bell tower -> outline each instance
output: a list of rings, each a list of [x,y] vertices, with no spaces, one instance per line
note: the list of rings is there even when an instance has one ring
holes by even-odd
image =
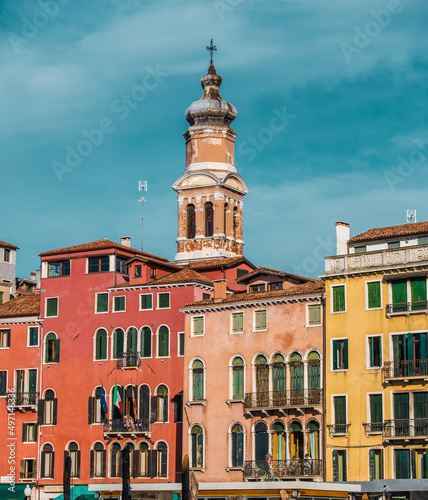
[[[177,252],[174,262],[185,263],[190,261],[239,256],[243,255],[243,230],[242,225],[243,197],[248,191],[246,184],[234,167],[234,145],[236,133],[230,126],[237,115],[236,107],[222,99],[219,88],[222,82],[221,76],[217,75],[212,60],[207,73],[201,80],[203,91],[201,99],[192,103],[185,113],[185,117],[190,125],[184,135],[186,143],[186,167],[184,173],[172,186],[178,194],[178,227]],[[212,44],[207,50],[216,50]]]

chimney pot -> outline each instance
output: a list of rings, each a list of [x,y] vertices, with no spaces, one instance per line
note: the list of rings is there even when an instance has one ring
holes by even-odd
[[[122,246],[123,245],[129,247],[131,247],[131,237],[125,236],[120,238]]]
[[[220,302],[225,299],[226,299],[227,295],[227,286],[226,281],[225,279],[222,279],[218,280],[214,280],[214,302]]]
[[[348,253],[348,249],[347,245],[350,238],[350,224],[342,221],[335,221],[336,231],[336,237],[337,255],[344,255]]]

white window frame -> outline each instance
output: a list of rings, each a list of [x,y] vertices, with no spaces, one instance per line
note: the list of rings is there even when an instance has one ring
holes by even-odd
[[[228,431],[228,466],[227,470],[243,470],[245,465],[246,439],[246,429],[244,424],[240,420],[235,420],[230,424]],[[238,466],[236,467],[232,465],[232,429],[237,423],[242,427],[243,431],[243,466]]]
[[[183,338],[183,348],[185,348],[185,332],[177,332],[177,357],[184,357],[184,351],[183,354],[180,354],[180,337],[182,334]]]
[[[366,335],[366,369],[369,370],[379,370],[383,365],[383,334],[369,334],[371,335]],[[369,338],[373,338],[374,337],[380,337],[381,349],[381,365],[379,366],[375,366],[371,367],[370,364],[370,349]]]
[[[157,309],[163,309],[161,310],[171,309],[171,293],[169,292],[159,292],[157,295]],[[161,294],[167,294],[169,297],[169,306],[167,307],[159,307],[160,297]],[[153,300],[152,302],[152,307],[153,305]]]
[[[191,316],[191,336],[194,337],[204,337],[205,335],[205,315],[198,314],[198,315]],[[196,319],[197,318],[202,318],[203,320],[203,333],[199,335],[195,334],[194,333],[194,319]]]
[[[268,319],[267,308],[263,308],[265,309],[255,309],[253,312],[253,332],[259,332],[268,331]],[[256,329],[256,312],[260,312],[258,311],[263,311],[265,312],[265,316],[266,328],[264,329]]]
[[[96,329],[94,333],[93,340],[93,361],[101,363],[101,362],[108,361],[109,359],[109,336],[110,336],[108,331],[107,328],[101,326]],[[99,330],[105,330],[107,334],[106,341],[106,358],[102,359],[97,359],[96,356],[96,348],[97,334]]]
[[[244,323],[245,317],[245,315],[243,311],[232,311],[230,314],[230,330],[229,334],[232,335],[243,334],[245,329]],[[242,316],[242,330],[240,331],[234,332],[233,329],[233,320],[234,314],[241,314]]]
[[[380,391],[376,391],[374,392],[368,392],[366,395],[367,418],[367,422],[371,424],[371,415],[370,396],[373,395],[381,395],[382,397],[382,413],[384,421],[385,419],[385,401],[384,392]],[[382,430],[378,432],[371,432],[368,434],[382,434]]]
[[[139,294],[139,311],[146,311],[153,310],[154,308],[153,297],[153,293],[141,293],[143,294]],[[142,296],[146,296],[149,295],[151,296],[152,307],[150,308],[142,308],[141,305],[141,298]]]
[[[336,424],[335,413],[335,408],[334,399],[337,397],[345,397],[345,404],[346,418],[345,425],[349,425],[349,421],[348,400],[348,394],[346,393],[339,393],[337,394],[332,394],[331,397],[331,408],[332,422],[330,422],[334,425],[342,425],[340,424]]]
[[[95,293],[95,301],[94,314],[105,314],[109,313],[109,293],[107,292],[99,292]],[[107,296],[107,311],[97,311],[97,304],[98,298],[97,300],[98,295],[103,295],[106,294]]]
[[[53,297],[46,297],[45,300],[45,318],[54,318],[59,316],[59,296],[55,296]],[[52,299],[56,299],[57,301],[57,314],[54,316],[47,316],[47,301]]]
[[[232,402],[241,402],[244,400],[237,400],[233,398],[233,361],[238,357],[242,359],[244,364],[243,365],[243,379],[244,385],[243,390],[244,396],[245,398],[246,386],[246,364],[245,357],[241,354],[236,354],[232,356],[232,357],[229,361],[229,399],[227,402],[228,404]]]
[[[191,460],[189,460],[189,469],[192,470],[199,471],[203,471],[205,470],[206,462],[206,430],[203,424],[199,422],[194,422],[189,426],[188,435],[188,443],[190,454],[190,458],[193,453],[192,446],[192,436],[191,432],[193,428],[197,426],[201,427],[202,430],[203,442],[202,465],[202,467],[192,467],[191,464]]]
[[[40,326],[38,325],[29,325],[27,329],[27,347],[31,348],[40,346]],[[34,345],[30,345],[30,329],[33,328],[37,328],[38,330],[38,343]]]
[[[376,279],[372,280],[369,280],[365,281],[365,311],[382,310],[383,308],[383,299],[382,284],[382,280]],[[369,308],[368,288],[368,284],[370,283],[374,283],[379,281],[380,285],[380,307],[373,308]]]
[[[342,314],[347,312],[347,288],[346,283],[339,283],[334,285],[330,285],[330,298],[331,296],[330,303],[330,314]],[[333,309],[334,305],[333,294],[333,289],[337,287],[344,287],[344,294],[345,306],[344,310],[340,311],[334,311]]]
[[[9,334],[11,338],[11,329],[9,328],[0,328],[0,350],[4,349],[8,349],[10,348],[10,344],[9,347],[7,344]],[[6,345],[4,346],[2,345],[3,341],[3,332],[5,332],[6,340]]]
[[[199,404],[201,405],[205,405],[206,399],[206,364],[203,358],[198,356],[192,358],[189,364],[189,402],[195,405]],[[204,396],[202,400],[194,400],[193,393],[193,362],[198,361],[202,362],[203,366],[203,395]]]
[[[321,303],[311,303],[306,305],[306,324],[305,326],[310,328],[313,327],[317,327],[322,326],[323,322],[322,313],[322,307]],[[318,306],[320,309],[320,323],[316,324],[309,324],[309,311],[311,307],[315,307],[313,306]]]
[[[336,337],[330,339],[330,370],[332,373],[341,372],[345,372],[349,370],[349,338],[347,337]],[[333,365],[334,360],[333,349],[333,341],[340,341],[342,340],[348,340],[348,368],[339,368],[335,369]]]

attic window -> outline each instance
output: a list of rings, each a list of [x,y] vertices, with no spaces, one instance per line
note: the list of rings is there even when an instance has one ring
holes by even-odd
[[[150,277],[151,279],[155,279],[156,277],[156,270],[155,268],[151,268],[150,271]]]
[[[388,249],[398,248],[400,247],[400,243],[399,241],[395,241],[393,242],[388,242]]]
[[[258,284],[256,285],[251,285],[250,289],[254,292],[260,292],[265,291],[266,287],[266,285],[264,284]]]
[[[360,246],[354,247],[355,253],[362,253],[367,251],[367,248],[364,244],[364,246]]]
[[[4,262],[10,262],[10,258],[11,252],[9,249],[4,249]]]
[[[283,283],[281,282],[277,282],[279,283],[273,283],[269,284],[269,289],[272,290],[282,290],[283,288]]]
[[[142,266],[140,265],[136,266],[135,267],[135,272],[134,276],[137,277],[141,277]]]
[[[246,284],[238,279],[245,275],[248,274],[249,271],[245,269],[239,269],[238,267],[237,272],[237,285],[244,286]]]
[[[419,245],[428,244],[428,236],[422,236],[424,237],[419,237],[418,239],[418,243]]]

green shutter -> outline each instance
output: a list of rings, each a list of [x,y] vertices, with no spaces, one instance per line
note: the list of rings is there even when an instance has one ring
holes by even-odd
[[[368,307],[369,309],[376,308],[380,308],[381,306],[381,283],[379,282],[369,282],[368,284],[367,282],[368,300]]]
[[[343,367],[344,369],[348,369],[348,339],[344,339],[343,342]]]
[[[266,330],[266,310],[262,310],[260,311],[255,311],[255,330]]]
[[[101,331],[103,332],[100,332],[100,359],[106,359],[107,357],[107,335],[105,331]]]
[[[426,285],[426,278],[424,277],[422,278],[412,279],[410,283],[411,287],[411,294],[412,310],[417,310],[426,309],[427,294]]]
[[[203,335],[204,333],[204,317],[193,317],[193,334],[194,336]]]
[[[233,313],[232,316],[232,321],[233,325],[232,326],[232,331],[235,333],[244,331],[243,330],[243,315],[242,311],[237,313]]]
[[[375,451],[373,450],[369,450],[369,479],[372,480],[376,479],[375,470]]]
[[[243,364],[241,359],[241,365],[234,365],[232,369],[233,377],[233,399],[244,399],[244,391],[243,393],[244,387],[244,369]]]
[[[410,479],[410,450],[400,450],[396,449],[395,452],[395,458],[396,470],[395,479]]]
[[[169,297],[169,293],[160,293],[158,296],[158,302],[159,300],[158,307],[161,308],[169,308],[170,306]]]
[[[317,325],[321,324],[321,306],[318,304],[314,305],[309,305],[308,308],[308,324],[311,325]]]
[[[96,312],[108,312],[108,293],[98,293],[96,297],[97,297],[97,303]]]
[[[57,310],[58,300],[57,298],[49,298],[47,299],[46,300],[46,316],[49,317],[57,316],[58,312]]]
[[[150,294],[143,294],[145,295],[141,295],[141,309],[152,309],[152,295]]]
[[[29,392],[36,392],[37,390],[37,370],[34,369],[30,369],[29,372]]]
[[[414,392],[414,415],[415,419],[428,419],[428,392]]]
[[[53,361],[55,362],[59,362],[60,360],[60,339],[56,339],[55,341],[54,339],[54,354]]]
[[[343,285],[339,285],[341,286],[337,286],[333,287],[333,312],[336,312],[345,311],[345,286]]]
[[[409,419],[409,393],[395,393],[394,396],[394,416],[395,420],[405,419]]]
[[[144,357],[151,357],[151,345],[152,337],[150,328],[146,327],[144,327],[141,334],[141,350],[142,348],[141,356]]]
[[[184,333],[180,333],[179,336],[179,354],[180,356],[184,356],[184,340],[185,338]]]
[[[372,431],[376,432],[377,431],[382,431],[381,426],[383,419],[382,396],[381,394],[377,394],[373,395],[370,395],[370,419],[372,426]],[[380,425],[375,425],[379,423]]]
[[[402,304],[407,303],[407,282],[404,280],[399,280],[392,282],[392,301],[394,305]]]
[[[333,477],[333,481],[336,482],[339,480],[338,473],[338,450],[333,450],[332,453],[332,461]]]
[[[345,396],[334,397],[335,422],[336,425],[341,425],[346,424],[346,400]]]
[[[333,340],[332,345],[333,353],[333,370],[337,370],[338,368],[338,347],[337,342],[339,341]]]
[[[192,376],[193,380],[193,401],[199,401],[204,399],[204,370],[202,362],[196,359],[193,364],[193,372]]]

